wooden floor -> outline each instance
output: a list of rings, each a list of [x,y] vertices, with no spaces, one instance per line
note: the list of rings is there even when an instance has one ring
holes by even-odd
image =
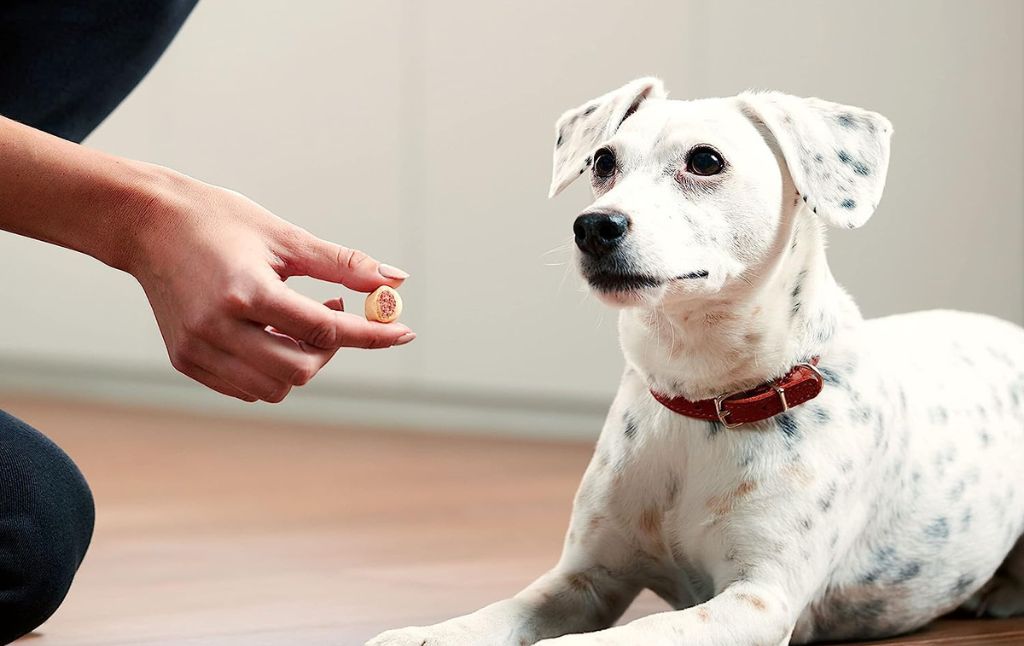
[[[553,563],[557,556],[575,488],[591,450],[584,445],[457,438],[417,434],[260,423],[0,396],[0,406],[48,433],[77,461],[92,484],[98,507],[98,523],[92,549],[63,608],[21,646],[148,645],[358,645],[384,628],[438,621],[513,593]],[[920,634],[898,641],[905,644],[1024,644],[1024,622],[947,621]],[[663,603],[647,593],[631,609],[626,619],[665,609]]]

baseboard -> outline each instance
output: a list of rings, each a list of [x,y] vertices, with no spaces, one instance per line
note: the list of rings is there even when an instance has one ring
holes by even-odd
[[[282,404],[247,404],[212,393],[174,373],[153,368],[100,365],[80,361],[0,356],[0,393],[53,396],[73,399],[181,409],[194,412],[414,430],[569,440],[594,439],[601,428],[610,401],[605,399],[537,394],[520,394],[388,384],[332,378],[317,380],[291,394]]]

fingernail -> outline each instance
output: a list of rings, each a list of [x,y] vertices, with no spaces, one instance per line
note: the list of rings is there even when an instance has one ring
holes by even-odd
[[[379,273],[386,278],[403,280],[409,277],[408,273],[400,269],[390,265],[381,263],[378,268]]]
[[[412,332],[408,332],[399,337],[393,345],[398,346],[404,345],[410,342],[416,338],[416,333]]]

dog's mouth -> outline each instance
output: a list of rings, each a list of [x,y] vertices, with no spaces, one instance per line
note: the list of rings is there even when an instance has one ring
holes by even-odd
[[[663,284],[663,280],[650,275],[633,273],[603,272],[587,273],[586,279],[592,288],[605,293],[628,292],[657,287]]]
[[[594,272],[588,272],[585,277],[592,288],[605,293],[632,292],[659,287],[670,281],[696,280],[708,278],[709,274],[708,270],[698,270],[667,279],[660,278],[649,274],[613,272],[602,271]]]

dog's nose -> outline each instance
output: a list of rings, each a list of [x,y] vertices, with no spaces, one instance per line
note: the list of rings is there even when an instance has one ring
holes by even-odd
[[[576,245],[586,254],[597,256],[610,252],[622,241],[628,229],[630,221],[626,215],[615,212],[592,212],[579,215],[573,225]]]

